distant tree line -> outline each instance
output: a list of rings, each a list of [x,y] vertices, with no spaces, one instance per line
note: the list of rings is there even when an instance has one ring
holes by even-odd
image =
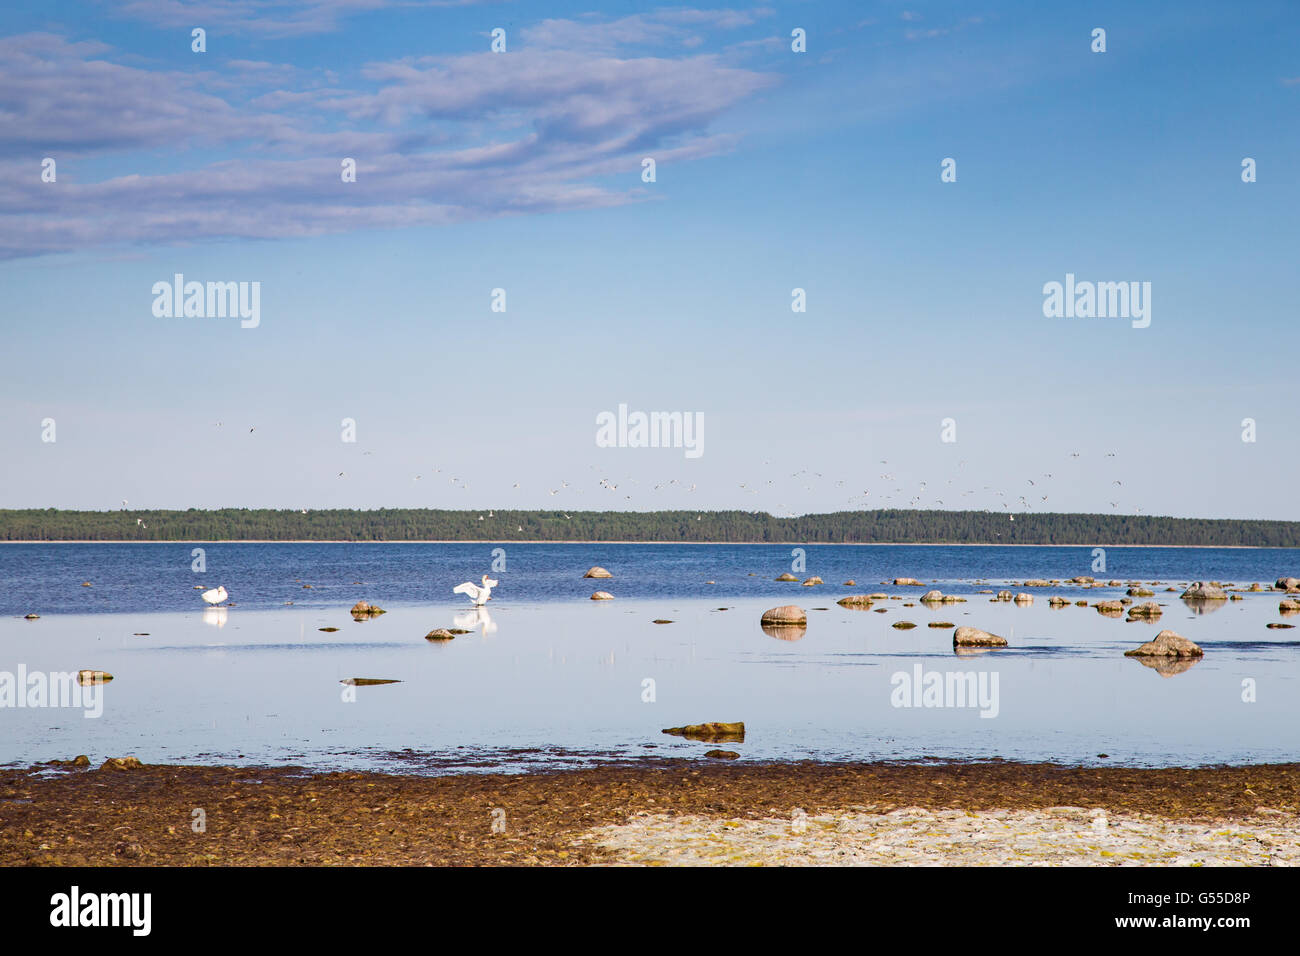
[[[767,513],[738,511],[578,512],[542,511],[460,511],[421,509],[329,510],[312,511],[260,509],[75,511],[54,509],[0,510],[0,541],[226,541],[235,540],[402,541],[423,540],[696,542],[1033,544],[1300,547],[1300,522],[1049,513],[1015,514],[980,511],[880,510],[840,512],[779,519]]]

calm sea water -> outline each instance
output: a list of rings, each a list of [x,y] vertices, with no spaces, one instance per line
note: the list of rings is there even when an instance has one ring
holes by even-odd
[[[87,719],[79,708],[0,707],[0,763],[27,763],[88,753],[95,761],[131,753],[148,762],[268,763],[437,772],[465,769],[523,769],[643,757],[698,756],[715,745],[662,735],[661,728],[713,720],[745,720],[745,742],[721,744],[748,759],[849,759],[992,758],[1169,765],[1300,760],[1300,630],[1266,628],[1281,617],[1278,592],[1255,593],[1202,614],[1163,588],[1198,579],[1270,585],[1281,574],[1300,576],[1300,551],[1237,549],[1106,549],[1106,571],[1095,571],[1089,548],[819,546],[806,548],[800,577],[817,574],[827,583],[809,588],[772,581],[795,561],[790,546],[512,544],[495,554],[493,544],[97,544],[93,545],[0,545],[0,681],[6,673],[105,669],[116,676],[102,691],[103,716]],[[1030,607],[991,603],[979,590],[1030,579],[1079,576],[1152,582],[1165,616],[1155,624],[1106,619],[1089,607],[1048,608],[1050,594],[1094,601],[1123,594],[1123,588],[1034,588]],[[1166,675],[1122,654],[1167,626],[1202,644],[1206,657],[1180,672]],[[977,706],[927,706],[905,686],[918,676],[969,676],[987,695]],[[975,625],[1007,637],[1011,647],[969,656],[953,654],[951,627],[929,628],[930,622]],[[768,635],[758,624],[763,609],[788,602],[809,609],[809,627],[794,641]],[[910,575],[969,601],[930,609],[911,604],[922,590],[880,585]],[[451,587],[488,572],[500,582],[487,609],[475,612]],[[840,608],[835,599],[862,590],[898,595],[865,612]],[[195,586],[227,586],[234,608],[204,608]],[[355,623],[346,609],[362,598],[390,609],[387,615]],[[424,641],[428,630],[453,625],[472,631],[445,644]],[[352,676],[401,682],[352,688],[339,682]],[[610,580],[583,580],[582,573],[596,563],[614,573]],[[205,573],[192,571],[194,547],[204,547]],[[615,594],[612,603],[588,600],[597,587]]]
[[[126,544],[0,544],[0,614],[95,613],[190,610],[203,607],[192,588],[224,585],[239,607],[325,607],[365,599],[384,606],[461,600],[450,593],[454,585],[489,573],[500,582],[493,606],[505,601],[547,602],[587,599],[594,588],[581,574],[596,564],[616,575],[610,589],[622,598],[789,596],[791,587],[772,578],[793,568],[792,545],[556,544],[178,544],[130,543]],[[1271,583],[1284,574],[1300,576],[1300,550],[1115,548],[1105,550],[1105,571],[1094,570],[1093,548],[1054,547],[892,546],[805,546],[803,577],[816,574],[833,586],[851,578],[865,587],[909,576],[961,594],[975,580],[998,582],[1086,575],[1108,579],[1210,580]],[[194,572],[195,549],[202,549],[205,572]]]

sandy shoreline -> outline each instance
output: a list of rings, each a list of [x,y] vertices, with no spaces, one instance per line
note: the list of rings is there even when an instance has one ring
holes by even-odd
[[[1300,861],[1300,764],[1156,769],[1010,763],[727,763],[680,760],[525,774],[467,774],[427,777],[348,772],[315,774],[292,768],[152,766],[129,770],[36,767],[0,770],[0,864],[5,865],[782,865],[1019,865],[1292,865]]]

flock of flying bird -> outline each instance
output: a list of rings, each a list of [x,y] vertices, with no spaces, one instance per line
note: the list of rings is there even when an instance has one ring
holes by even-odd
[[[926,504],[922,504],[930,483],[922,479],[912,493],[908,491],[892,472],[882,472],[879,477],[888,490],[878,490],[873,500],[873,490],[866,488],[844,499],[847,505],[865,509],[870,506],[899,508],[940,507],[957,509],[963,507],[959,499],[977,494],[976,488],[968,488],[946,502],[936,495]],[[994,489],[993,485],[983,485],[981,490],[995,498],[1001,498],[1003,510],[1010,512],[1014,502],[1024,511],[1031,511],[1046,504],[1051,496],[1039,493],[1046,487],[1039,482],[1053,481],[1053,473],[1043,473],[1039,479],[1027,478],[1025,493]],[[628,475],[617,482],[609,477],[601,477],[594,487],[622,501],[647,501],[645,497],[634,498],[632,492],[640,490],[638,480]],[[760,482],[739,482],[738,489],[746,495],[784,494],[774,478]],[[673,478],[656,482],[645,494],[651,495],[667,490],[694,493],[699,485]],[[822,473],[804,469],[788,475],[805,491],[818,492],[814,486],[826,479]],[[564,495],[582,496],[584,489],[566,479],[558,482],[558,486],[543,485],[549,498]],[[777,502],[766,510],[777,516],[796,516],[787,503]],[[458,476],[448,475],[446,480],[453,487],[466,492],[470,489],[469,483]],[[433,467],[430,471],[412,475],[412,483],[443,474],[443,468]],[[834,481],[834,488],[841,489],[849,484],[846,479]],[[1124,487],[1122,481],[1114,478],[1110,484],[1111,489]],[[1081,459],[1083,453],[1076,451],[1069,453],[1069,460]],[[495,518],[494,511],[479,516],[479,521]],[[339,470],[335,480],[347,480],[347,472]],[[960,475],[954,474],[943,487],[952,486]],[[1112,511],[1120,508],[1120,501],[1109,501]],[[968,462],[963,458],[957,465],[958,473]],[[148,525],[137,517],[137,525],[146,530]],[[518,492],[522,483],[515,481],[511,489]],[[1105,458],[1116,458],[1117,452],[1105,452]],[[373,451],[365,450],[362,456],[373,456]],[[247,431],[251,435],[257,429],[254,424]],[[218,420],[213,426],[220,428],[225,425]],[[887,466],[889,461],[883,458],[879,464]],[[1141,514],[1141,507],[1135,507],[1134,514]],[[763,466],[770,467],[773,463],[768,459]],[[307,514],[309,509],[301,508],[301,514]],[[589,470],[596,471],[598,466],[591,465]]]
[[[864,509],[869,507],[924,508],[944,507],[963,510],[970,507],[959,500],[979,493],[976,488],[968,488],[950,496],[947,502],[935,495],[927,501],[930,482],[922,479],[910,493],[892,472],[882,472],[878,477],[886,486],[875,494],[868,488],[847,497],[844,504]],[[594,488],[598,497],[612,496],[623,501],[647,501],[648,497],[664,491],[691,494],[699,485],[674,478],[657,481],[645,489],[635,477],[627,476],[618,480],[608,477],[600,477]],[[1041,508],[1050,500],[1050,495],[1042,493],[1055,478],[1054,473],[1042,473],[1038,479],[1027,478],[1024,493],[994,489],[993,485],[983,485],[980,490],[995,498],[1000,498],[1003,510],[1011,511],[1014,502],[1025,512]],[[807,468],[788,475],[805,491],[816,492],[824,489],[825,475]],[[776,496],[780,488],[775,477],[761,482],[739,482],[737,487],[743,494]],[[542,483],[548,497],[584,495],[584,487],[565,479],[553,485]],[[785,502],[776,502],[769,510],[777,516],[795,516]],[[463,491],[471,486],[456,476],[448,480]],[[846,479],[834,480],[834,488],[841,489],[850,484]],[[944,483],[945,488],[958,483],[959,473]],[[1120,479],[1111,479],[1109,488],[1123,488]],[[1071,451],[1069,459],[1080,459],[1084,453]],[[1112,510],[1120,509],[1120,501],[1108,501]],[[963,458],[957,465],[958,473],[968,462]],[[1117,452],[1106,452],[1104,458],[1117,458]],[[520,490],[521,482],[512,483],[512,490]],[[419,482],[425,475],[416,475],[411,480]],[[883,458],[879,464],[887,466],[889,461]],[[434,468],[432,474],[440,474],[442,469]],[[486,518],[495,518],[494,512],[488,512]],[[763,463],[769,468],[773,463],[769,460]],[[787,485],[781,495],[792,490]],[[1136,507],[1134,513],[1141,514],[1141,507]],[[598,466],[592,465],[589,470],[596,471]]]

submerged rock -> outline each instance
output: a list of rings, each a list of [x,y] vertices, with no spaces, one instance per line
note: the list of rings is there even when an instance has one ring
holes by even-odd
[[[954,646],[965,647],[995,647],[1008,646],[1005,638],[973,627],[963,626],[958,628],[954,631],[953,640]]]
[[[1193,642],[1171,630],[1167,629],[1161,631],[1154,639],[1136,648],[1125,652],[1125,656],[1178,657],[1203,657],[1203,650]]]
[[[1157,604],[1153,602],[1147,602],[1142,604],[1133,606],[1128,609],[1128,616],[1132,619],[1152,619],[1161,617],[1163,612],[1162,608]]]
[[[397,683],[402,681],[395,679],[348,678],[340,681],[342,684],[353,686],[371,686]]]
[[[652,623],[661,625],[666,624],[675,623],[669,619],[653,619]]]
[[[707,758],[732,760],[741,757],[738,752],[715,749],[706,752],[704,756]]]
[[[715,742],[744,742],[745,727],[743,722],[709,722],[707,723],[662,729],[662,733],[691,739]]]
[[[30,613],[24,616],[26,620],[35,620],[39,619],[39,615],[34,613]]]
[[[773,580],[781,582],[797,582],[798,578],[791,573],[785,572]]]
[[[892,624],[891,627],[898,629],[911,629],[917,626],[915,623],[908,621],[900,621]]]

